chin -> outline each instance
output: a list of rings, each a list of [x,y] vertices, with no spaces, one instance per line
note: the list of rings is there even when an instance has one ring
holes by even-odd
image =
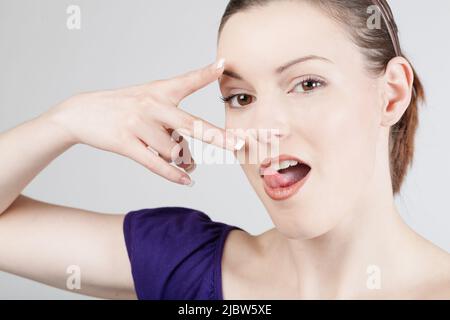
[[[288,210],[278,209],[268,209],[271,219],[279,233],[289,239],[305,240],[317,238],[331,231],[335,225],[326,212],[318,210],[307,209],[300,206],[295,209]]]

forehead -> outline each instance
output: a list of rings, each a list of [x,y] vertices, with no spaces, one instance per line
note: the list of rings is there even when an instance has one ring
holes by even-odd
[[[233,15],[224,26],[218,44],[217,55],[227,60],[227,65],[242,69],[248,66],[254,73],[256,67],[261,68],[261,66],[274,67],[301,56],[314,55],[323,56],[335,62],[348,61],[356,52],[355,47],[348,37],[343,28],[327,15],[315,7],[300,1],[275,1],[263,6],[250,8]],[[255,68],[251,68],[252,64]]]

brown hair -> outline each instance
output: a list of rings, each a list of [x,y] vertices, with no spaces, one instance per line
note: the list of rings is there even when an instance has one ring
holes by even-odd
[[[345,28],[349,34],[351,39],[361,50],[366,59],[368,71],[376,75],[380,75],[385,72],[388,62],[393,58],[400,55],[407,59],[401,52],[399,41],[397,35],[398,31],[389,6],[385,0],[380,1],[366,0],[302,0],[318,7]],[[412,98],[409,106],[399,121],[390,128],[389,144],[390,160],[390,171],[394,195],[399,192],[403,181],[409,168],[412,164],[414,151],[414,139],[418,124],[418,105],[425,102],[425,94],[421,81],[413,67],[414,78]],[[275,0],[230,0],[223,15],[219,29],[219,36],[229,18],[237,12],[271,3]],[[367,9],[374,4],[384,18],[379,28],[368,28],[369,15],[373,14]]]

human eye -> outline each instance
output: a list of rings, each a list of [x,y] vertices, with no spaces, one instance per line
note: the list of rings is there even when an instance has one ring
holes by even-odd
[[[324,80],[317,78],[313,76],[307,76],[306,78],[302,79],[295,85],[293,90],[289,91],[295,93],[297,93],[308,94],[318,89],[319,88],[325,87],[327,84]]]
[[[220,97],[220,98],[224,103],[229,105],[232,108],[242,108],[248,105],[254,101],[255,97],[245,94],[235,94],[225,97]]]

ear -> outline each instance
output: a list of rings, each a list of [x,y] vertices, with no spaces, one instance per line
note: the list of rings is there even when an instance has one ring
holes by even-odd
[[[383,78],[384,94],[384,101],[381,120],[382,120],[382,125],[389,127],[395,124],[399,121],[411,102],[414,77],[414,73],[412,67],[406,59],[402,57],[395,57],[389,61]]]

